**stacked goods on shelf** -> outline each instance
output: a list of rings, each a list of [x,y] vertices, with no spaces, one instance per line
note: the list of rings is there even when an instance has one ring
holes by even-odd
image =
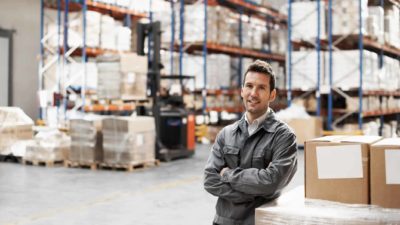
[[[239,15],[233,12],[228,8],[220,6],[207,6],[207,42],[215,43],[230,46],[239,47]],[[191,12],[189,13],[185,13],[184,24],[184,42],[191,42],[202,43],[204,40],[204,15],[204,4],[195,4],[193,5],[185,5],[185,12]],[[260,19],[243,16],[242,23],[242,47],[245,48],[262,50],[265,39],[262,37],[266,35],[266,23]],[[161,38],[163,43],[168,44],[171,42],[171,9],[164,6],[164,10],[154,13],[154,20],[161,21],[163,33]],[[175,42],[179,40],[179,20],[177,15],[175,21]]]
[[[384,20],[385,26],[384,30],[385,34],[384,33],[385,42],[389,45],[396,46],[394,47],[400,48],[400,10],[397,5],[392,5],[389,9],[385,9],[385,16]]]
[[[76,63],[71,63],[66,65],[66,69],[68,76],[70,82],[67,84],[74,87],[80,87],[84,84],[87,90],[97,90],[98,70],[96,63],[90,61],[85,63],[86,70],[86,74],[85,81],[83,81],[84,67],[84,66],[81,62],[81,58],[75,58]]]
[[[104,163],[109,164],[130,164],[147,162],[155,159],[155,122],[153,117],[113,117],[111,118],[107,118],[103,120],[103,139]]]
[[[124,99],[136,100],[141,99],[146,99],[147,95],[147,78],[148,64],[148,60],[146,56],[139,56],[133,53],[128,54],[122,54],[120,57],[120,70],[122,78],[121,79],[121,88],[120,86],[121,94],[121,98]]]
[[[116,49],[116,47],[117,27],[120,26],[120,22],[116,21],[110,16],[106,15],[102,15],[101,18],[101,26],[100,43],[100,47],[103,49]]]
[[[207,7],[207,28],[203,25],[205,20],[204,17],[205,16],[204,9],[204,4],[197,4],[193,5],[185,5],[185,11],[191,13],[185,13],[184,34],[185,32],[184,42],[200,42],[204,40],[205,29],[207,29],[207,37],[207,41],[212,42],[217,42],[218,38],[218,22],[219,20],[217,7]]]
[[[117,55],[109,55],[107,56],[105,55],[97,58],[98,75],[97,88],[97,97],[100,99],[116,99],[120,98],[120,86],[121,82],[120,61],[120,57]]]
[[[400,137],[399,129],[398,126],[398,122],[394,120],[392,121],[385,122],[382,127],[382,134],[380,135],[379,132],[381,125],[381,123],[379,119],[377,119],[363,124],[363,134],[368,135],[373,135],[375,136],[379,135],[386,138],[396,137]],[[351,129],[355,130],[358,129],[358,124],[347,124],[340,128],[344,131],[351,131]]]
[[[256,209],[255,214],[255,225],[276,224],[344,224],[348,225],[353,224],[379,224],[383,223],[390,224],[396,224],[400,223],[400,214],[398,209],[390,209],[367,205],[344,204],[336,202],[308,199],[304,197],[304,187],[300,186],[288,192],[283,193],[281,197]],[[393,200],[397,198],[392,198]]]
[[[88,47],[95,48],[100,47],[100,36],[101,14],[94,11],[87,11],[86,16],[86,46]],[[83,13],[69,13],[68,38],[68,46],[78,46],[82,47],[83,45],[82,39],[83,35],[83,23],[82,25],[83,17]]]
[[[293,61],[292,70],[292,88],[294,89],[309,90],[315,88],[317,85],[317,67],[316,63],[317,55],[316,51],[296,51],[292,52],[292,63]],[[323,73],[324,69],[324,65],[326,65],[322,59],[320,62],[320,67],[322,71],[320,81],[323,84],[324,78],[329,77]],[[324,59],[323,57],[320,58]]]
[[[27,161],[36,162],[52,162],[63,161],[68,158],[71,142],[71,138],[65,134],[61,132],[56,129],[52,129],[48,130],[43,130],[36,134],[33,141],[28,143],[26,146],[26,151],[24,157],[23,155],[23,160]]]
[[[12,153],[12,146],[19,141],[32,139],[33,135],[33,131],[32,129],[33,123],[32,119],[27,116],[20,108],[14,107],[0,107],[0,155],[7,155]]]
[[[98,117],[89,117],[82,119],[71,119],[70,122],[71,149],[69,156],[69,160],[72,162],[83,163],[94,163],[103,161],[102,136],[102,131],[101,133],[102,125],[102,118]]]
[[[119,25],[116,29],[116,50],[121,51],[127,51],[131,50],[131,30],[130,28]]]
[[[387,90],[391,91],[398,90],[400,87],[400,78],[399,74],[400,68],[400,61],[397,59],[385,56],[383,58],[383,68],[381,72],[379,74],[379,78],[378,85],[379,89]]]
[[[293,23],[292,38],[294,40],[312,40],[317,37],[317,28],[318,24],[317,11],[316,9],[317,5],[315,2],[293,2],[292,5],[292,25]],[[320,19],[320,27],[321,33],[320,31],[321,38],[325,38],[325,19],[324,4],[325,3],[321,2]]]
[[[378,6],[369,6],[368,9],[368,16],[366,19],[366,25],[365,29],[366,31],[366,35],[377,41],[382,44],[384,43],[384,11],[382,7]]]
[[[268,50],[271,52],[281,54],[286,54],[287,52],[287,41],[288,35],[287,30],[279,29],[271,29],[267,34],[263,34],[263,39],[262,41],[264,50]],[[271,43],[269,45],[269,39]]]
[[[384,57],[384,65],[383,69],[379,69],[379,58],[377,53],[366,50],[363,50],[363,90],[374,90],[378,89],[393,90],[400,88],[400,80],[398,73],[400,66],[399,61],[389,57]],[[359,50],[342,50],[332,52],[332,70],[333,86],[346,90],[359,87]],[[315,88],[317,84],[317,72],[316,65],[317,53],[313,50],[309,51],[296,51],[292,52],[292,88],[294,89],[298,88],[304,90]],[[329,83],[329,56],[328,52],[321,52],[320,69],[321,67],[320,79],[321,85],[328,85]]]
[[[356,88],[360,86],[359,58],[360,50],[343,50],[339,51],[332,52],[333,83],[334,86],[339,87],[345,90],[352,88]],[[378,54],[367,50],[363,50],[363,81],[362,85],[364,90],[376,90],[379,77],[379,63]],[[325,75],[325,84],[329,84],[329,76],[327,72]],[[326,64],[328,59],[328,55],[325,55]]]
[[[332,35],[340,35],[359,34],[359,7],[360,1],[355,1],[339,0],[332,2],[332,11],[333,9],[332,18]],[[362,18],[364,18],[362,22],[362,26],[365,30],[366,26],[366,19],[368,15],[368,0],[361,0],[361,8]]]

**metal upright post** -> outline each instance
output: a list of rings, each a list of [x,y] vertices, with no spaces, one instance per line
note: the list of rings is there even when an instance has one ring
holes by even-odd
[[[83,34],[82,59],[83,71],[83,75],[81,91],[82,105],[81,110],[84,111],[85,104],[86,98],[85,100],[86,94],[86,79],[87,73],[86,62],[87,58],[86,51],[86,16],[87,8],[86,1],[83,1],[82,13],[83,15]]]
[[[66,72],[65,74],[67,63],[68,63],[67,59],[68,45],[68,31],[69,21],[68,17],[69,11],[69,0],[65,0],[64,19],[64,32],[63,51],[63,80],[65,84],[66,76]],[[67,88],[69,87],[63,87],[62,95],[63,97],[63,104],[64,114],[64,118],[66,118],[67,112]]]
[[[317,104],[317,110],[316,115],[320,117],[321,103],[320,84],[321,69],[320,66],[320,37],[321,29],[320,24],[321,20],[320,15],[321,10],[320,7],[320,0],[317,0],[317,38],[316,42],[317,60],[317,86],[316,90]]]
[[[170,75],[174,75],[174,53],[175,35],[175,12],[174,1],[170,1],[171,9],[171,35],[170,52]]]
[[[152,62],[153,58],[152,48],[151,44],[152,45],[153,34],[151,31],[148,36],[148,44],[147,42],[148,52],[147,56],[148,58],[148,62]],[[152,0],[150,0],[149,3],[149,19],[151,25],[153,21],[152,4]],[[149,67],[151,66],[149,65],[148,65]]]
[[[359,129],[362,130],[363,120],[363,107],[362,103],[363,103],[362,99],[363,95],[363,33],[362,28],[363,30],[362,23],[363,20],[362,15],[362,1],[364,0],[359,0],[359,71],[360,75],[359,84],[360,85],[358,94],[359,96],[359,110],[358,119]]]
[[[132,24],[131,14],[130,16],[130,14],[126,14],[124,19],[125,27],[127,27],[131,28]]]
[[[384,65],[383,49],[381,47],[379,55],[379,68],[382,69]],[[384,116],[382,115],[380,115],[380,123],[379,132],[378,132],[380,136],[382,136],[384,124]],[[380,0],[380,5],[382,8],[383,10],[384,4],[384,0]],[[381,102],[382,104],[382,96],[379,97]]]
[[[204,33],[203,52],[203,87],[202,94],[203,106],[202,111],[203,109],[203,114],[205,114],[207,106],[206,98],[207,94],[207,52],[207,40],[208,20],[208,16],[207,12],[208,0],[204,0]]]
[[[243,9],[241,6],[239,9],[240,16],[239,19],[239,47],[242,48],[243,46]],[[243,56],[241,55],[239,55],[239,60],[238,75],[239,73],[238,80],[238,85],[240,89],[242,85],[242,79],[243,67],[242,69],[243,61]]]
[[[328,113],[327,128],[328,130],[332,130],[332,106],[333,104],[332,81],[333,70],[332,65],[332,50],[333,52],[332,45],[332,0],[329,0],[328,11],[328,37],[329,57],[329,85],[328,104]]]
[[[43,44],[44,30],[44,0],[41,0],[40,11],[40,57],[38,85],[38,89],[39,91],[43,90],[44,87],[43,82],[43,71],[42,73],[44,66],[44,48]],[[44,110],[40,105],[39,110],[39,119],[42,120],[44,119]]]
[[[60,93],[60,87],[61,83],[60,74],[61,58],[60,54],[61,42],[61,0],[57,0],[57,72],[56,77],[57,89],[57,93]],[[57,103],[57,108],[59,108],[59,106]]]
[[[183,72],[183,54],[184,36],[184,0],[180,0],[180,36],[179,55],[179,75],[182,76]]]
[[[288,0],[288,58],[287,67],[288,69],[287,74],[288,72],[287,82],[288,86],[287,95],[288,106],[290,107],[291,106],[292,98],[292,89],[291,91],[292,85],[292,46],[291,39],[292,33],[291,35],[292,29],[292,0]]]

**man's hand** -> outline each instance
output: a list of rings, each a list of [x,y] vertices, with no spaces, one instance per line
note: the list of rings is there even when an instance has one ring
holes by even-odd
[[[223,176],[223,175],[226,171],[230,169],[229,167],[226,167],[224,168],[220,171],[220,175]]]

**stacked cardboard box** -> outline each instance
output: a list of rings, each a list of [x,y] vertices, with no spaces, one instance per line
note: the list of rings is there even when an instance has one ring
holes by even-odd
[[[369,184],[370,180],[369,173],[369,154],[371,145],[382,138],[378,136],[327,136],[320,138],[314,139],[306,142],[305,149],[305,197],[311,198],[357,204],[369,204],[370,200],[369,193]]]
[[[32,139],[33,135],[33,129],[32,131],[33,122],[20,108],[14,107],[0,107],[0,155],[6,155],[11,153],[11,146],[18,141],[23,140],[27,140]]]
[[[359,7],[360,1],[337,0],[338,1],[333,1],[332,26],[332,35],[340,35],[359,34]],[[361,0],[361,8],[362,18],[365,18],[362,22],[363,31],[365,31],[366,24],[365,23],[368,13],[368,0]]]
[[[85,119],[70,119],[71,150],[69,156],[69,160],[73,162],[84,163],[88,163],[101,162],[103,158],[102,141],[102,134],[101,129],[102,123],[102,119],[98,117],[93,117]]]
[[[341,224],[346,225],[371,224],[400,224],[400,210],[394,209],[388,209],[367,205],[362,205],[346,204],[328,201],[324,201],[304,198],[304,187],[300,186],[284,194],[279,198],[256,209],[255,216],[255,225],[278,224]]]
[[[120,98],[120,88],[121,78],[119,56],[105,56],[97,59],[98,74],[97,91],[97,95],[99,99],[105,98],[106,99],[111,99]]]
[[[120,89],[121,91],[121,95],[122,99],[146,99],[147,95],[147,80],[148,62],[146,56],[139,56],[133,53],[128,54],[122,54],[120,57],[120,69],[122,76]]]
[[[155,158],[155,123],[153,117],[116,117],[112,118],[103,119],[103,140],[104,162],[108,164],[126,164],[141,163],[154,160]]]
[[[400,208],[400,138],[387,138],[389,139],[384,139],[372,145],[370,157],[371,167],[371,204],[391,208]]]
[[[317,11],[317,2],[296,2],[292,4],[292,21],[293,27],[292,38],[295,40],[311,40],[317,37],[318,16]],[[324,4],[325,3],[321,2],[320,19],[320,37],[323,38],[325,37],[325,17]]]

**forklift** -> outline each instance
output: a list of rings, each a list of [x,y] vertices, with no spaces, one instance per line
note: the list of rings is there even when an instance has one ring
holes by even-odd
[[[137,51],[138,55],[145,55],[145,39],[148,38],[148,61],[147,88],[149,95],[153,102],[151,110],[143,108],[137,109],[138,115],[146,115],[155,117],[156,133],[156,158],[165,161],[181,158],[185,158],[193,155],[195,151],[195,117],[194,113],[189,111],[185,106],[183,98],[183,90],[180,96],[172,95],[161,96],[160,79],[191,79],[187,76],[161,76],[160,72],[163,67],[160,60],[161,36],[160,22],[154,22],[150,23],[137,23]]]

